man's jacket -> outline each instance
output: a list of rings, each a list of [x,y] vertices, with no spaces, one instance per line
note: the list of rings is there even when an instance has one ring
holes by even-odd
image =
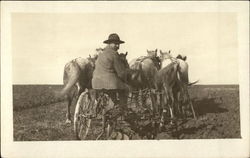
[[[108,46],[104,49],[103,53],[99,54],[99,55],[96,62],[95,69],[93,74],[92,85],[94,89],[127,89],[128,87],[124,82],[124,81],[127,77],[126,73],[127,74],[125,66],[120,62],[119,55],[118,53],[109,47]]]

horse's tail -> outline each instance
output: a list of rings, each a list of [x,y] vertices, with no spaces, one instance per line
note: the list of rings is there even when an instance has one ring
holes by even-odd
[[[63,80],[64,84],[64,88],[59,92],[58,96],[61,97],[69,93],[69,92],[79,79],[80,71],[80,69],[76,62],[73,61],[69,63],[70,64],[65,65],[64,69]]]
[[[189,85],[187,86],[191,86],[197,83],[198,82],[200,81],[198,80],[195,81],[187,84]]]
[[[197,83],[198,82],[200,81],[198,80],[197,80],[193,82],[189,82],[188,67],[184,68],[186,69],[181,69],[180,65],[178,63],[178,73],[180,81],[188,86],[191,86]]]
[[[179,76],[180,81],[183,83],[188,85],[189,83],[189,81],[188,68],[182,69],[178,63],[177,68],[177,72]]]

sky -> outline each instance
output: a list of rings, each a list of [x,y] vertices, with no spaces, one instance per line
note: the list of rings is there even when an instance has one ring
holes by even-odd
[[[121,45],[119,52],[128,52],[127,61],[145,55],[147,50],[154,50],[156,49],[166,51],[170,50],[174,56],[181,54],[186,55],[189,66],[189,81],[199,80],[199,84],[238,84],[238,54],[237,17],[235,13],[194,13],[188,12],[186,13],[76,13],[12,13],[11,24],[12,54],[13,84],[63,84],[63,69],[65,64],[72,59],[79,57],[85,58],[94,53],[96,48],[105,47],[103,41],[107,39],[110,33],[117,33],[125,43]]]

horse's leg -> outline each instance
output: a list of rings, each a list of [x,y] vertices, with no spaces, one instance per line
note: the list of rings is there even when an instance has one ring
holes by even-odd
[[[155,101],[155,108],[157,109],[155,109],[157,116],[159,114],[161,103],[160,99],[160,95],[158,91],[157,91],[155,95],[156,100]]]
[[[67,107],[67,111],[66,118],[67,118],[65,123],[68,124],[70,124],[72,122],[71,117],[71,111],[70,113],[71,109],[70,110],[73,100],[74,96],[77,95],[76,98],[76,102],[77,102],[79,97],[81,93],[80,94],[80,89],[78,86],[77,89],[78,87],[77,94],[74,94],[77,92],[70,90],[72,91],[68,93],[67,96],[68,103]]]
[[[184,118],[187,118],[187,113],[186,109],[187,103],[186,91],[185,91],[183,86],[182,85],[180,92],[179,91],[179,96],[182,97],[182,102],[183,106],[182,104],[181,109],[183,111],[181,111]]]
[[[152,107],[153,114],[156,114],[158,110],[158,108],[156,104],[157,100],[156,102],[157,98],[157,97],[155,93],[156,92],[151,92],[150,95],[151,99]]]
[[[151,99],[152,99],[151,94],[151,90],[150,89],[146,91],[144,96],[144,94],[142,94],[143,98],[143,104],[146,110],[147,109],[148,111],[148,108],[151,115],[153,114],[152,100]],[[151,104],[149,103],[148,105],[148,100],[149,98],[151,102]]]
[[[160,90],[159,100],[160,98],[160,106],[158,107],[162,108],[159,110],[163,111],[164,107],[164,103],[167,103],[165,102],[164,102],[164,98],[163,91],[164,93],[163,89],[161,92]]]
[[[65,123],[68,124],[70,124],[72,122],[71,119],[70,107],[72,103],[72,99],[73,99],[72,95],[68,94],[67,95],[67,102],[68,100],[67,108],[66,119]]]
[[[174,103],[174,107],[175,115],[180,116],[181,112],[180,107],[180,101],[179,97],[178,93],[179,95],[178,87],[175,85],[173,88],[173,93]]]
[[[168,104],[170,109],[171,121],[170,123],[173,124],[174,114],[174,108],[175,102],[173,94],[172,88],[170,88],[168,89],[169,95],[169,104]]]
[[[160,122],[160,130],[163,126],[165,121],[165,116],[167,112],[167,111],[165,107],[166,104],[167,106],[168,102],[168,93],[166,93],[166,88],[165,91],[163,89],[161,93],[164,93],[160,95],[161,106],[162,110]]]
[[[134,88],[134,90],[133,89],[131,93],[131,97],[130,102],[131,100],[130,104],[132,107],[136,107],[136,109],[139,105],[138,99],[138,95],[135,91],[136,91]]]
[[[181,109],[181,103],[180,98],[179,91],[175,91],[174,98],[176,105],[176,109],[177,107],[176,112],[176,113],[178,116],[182,116]]]
[[[134,97],[135,103],[137,107],[141,105],[141,102],[139,101],[141,101],[139,97],[141,95],[139,93],[141,92],[137,89],[136,91],[138,91],[134,93]]]
[[[185,114],[183,110],[185,109],[183,109],[185,105],[186,96],[184,88],[185,88],[185,83],[181,82],[183,81],[178,80],[177,83],[178,87],[177,85],[177,97],[179,102],[177,103],[179,103],[178,108],[179,111],[178,111],[181,116],[184,117]]]
[[[84,92],[84,90],[81,86],[78,91],[76,100],[78,100],[82,92]]]
[[[181,91],[180,91],[183,102],[183,105],[182,110],[184,114],[184,117],[187,118],[187,107],[189,103],[188,98],[188,93],[186,88],[187,88],[184,82],[182,85],[181,83]]]
[[[67,95],[68,100],[67,115],[66,113],[67,117],[66,124],[67,122],[67,124],[72,122],[71,117],[70,109],[72,104],[73,99],[75,95],[75,92],[72,94]],[[76,98],[76,102],[77,102],[82,92],[84,91],[82,87],[77,83],[77,92],[76,96],[77,94]]]
[[[145,98],[142,90],[139,90],[139,93],[138,93],[140,100],[141,107],[145,106],[144,105],[144,98]]]
[[[131,92],[129,92],[129,95],[128,100],[129,98],[128,102],[131,106],[133,98],[133,93]]]
[[[152,90],[149,90],[149,97],[150,100],[149,107],[151,115],[152,115],[156,112],[154,112],[155,108],[154,106],[155,100]],[[146,98],[146,102],[147,100],[148,98]]]

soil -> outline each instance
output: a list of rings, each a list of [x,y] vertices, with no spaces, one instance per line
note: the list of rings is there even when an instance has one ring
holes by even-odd
[[[241,138],[240,129],[240,115],[239,92],[239,86],[232,85],[234,86],[194,86],[189,89],[189,92],[192,99],[195,110],[198,116],[196,120],[191,117],[184,121],[178,121],[175,127],[172,127],[168,124],[165,125],[165,130],[158,133],[155,139],[210,139],[233,138]],[[45,103],[40,104],[44,106],[32,106],[28,108],[16,108],[19,110],[14,110],[14,123],[14,141],[40,141],[63,140],[75,140],[75,137],[73,129],[73,124],[65,124],[66,116],[66,101],[51,104]],[[134,135],[132,139],[144,139],[136,135]],[[71,106],[71,113],[73,117],[74,107],[75,106]],[[13,104],[15,108],[20,102],[20,101]],[[17,94],[14,90],[14,100]],[[22,107],[26,107],[25,106],[22,102]]]

